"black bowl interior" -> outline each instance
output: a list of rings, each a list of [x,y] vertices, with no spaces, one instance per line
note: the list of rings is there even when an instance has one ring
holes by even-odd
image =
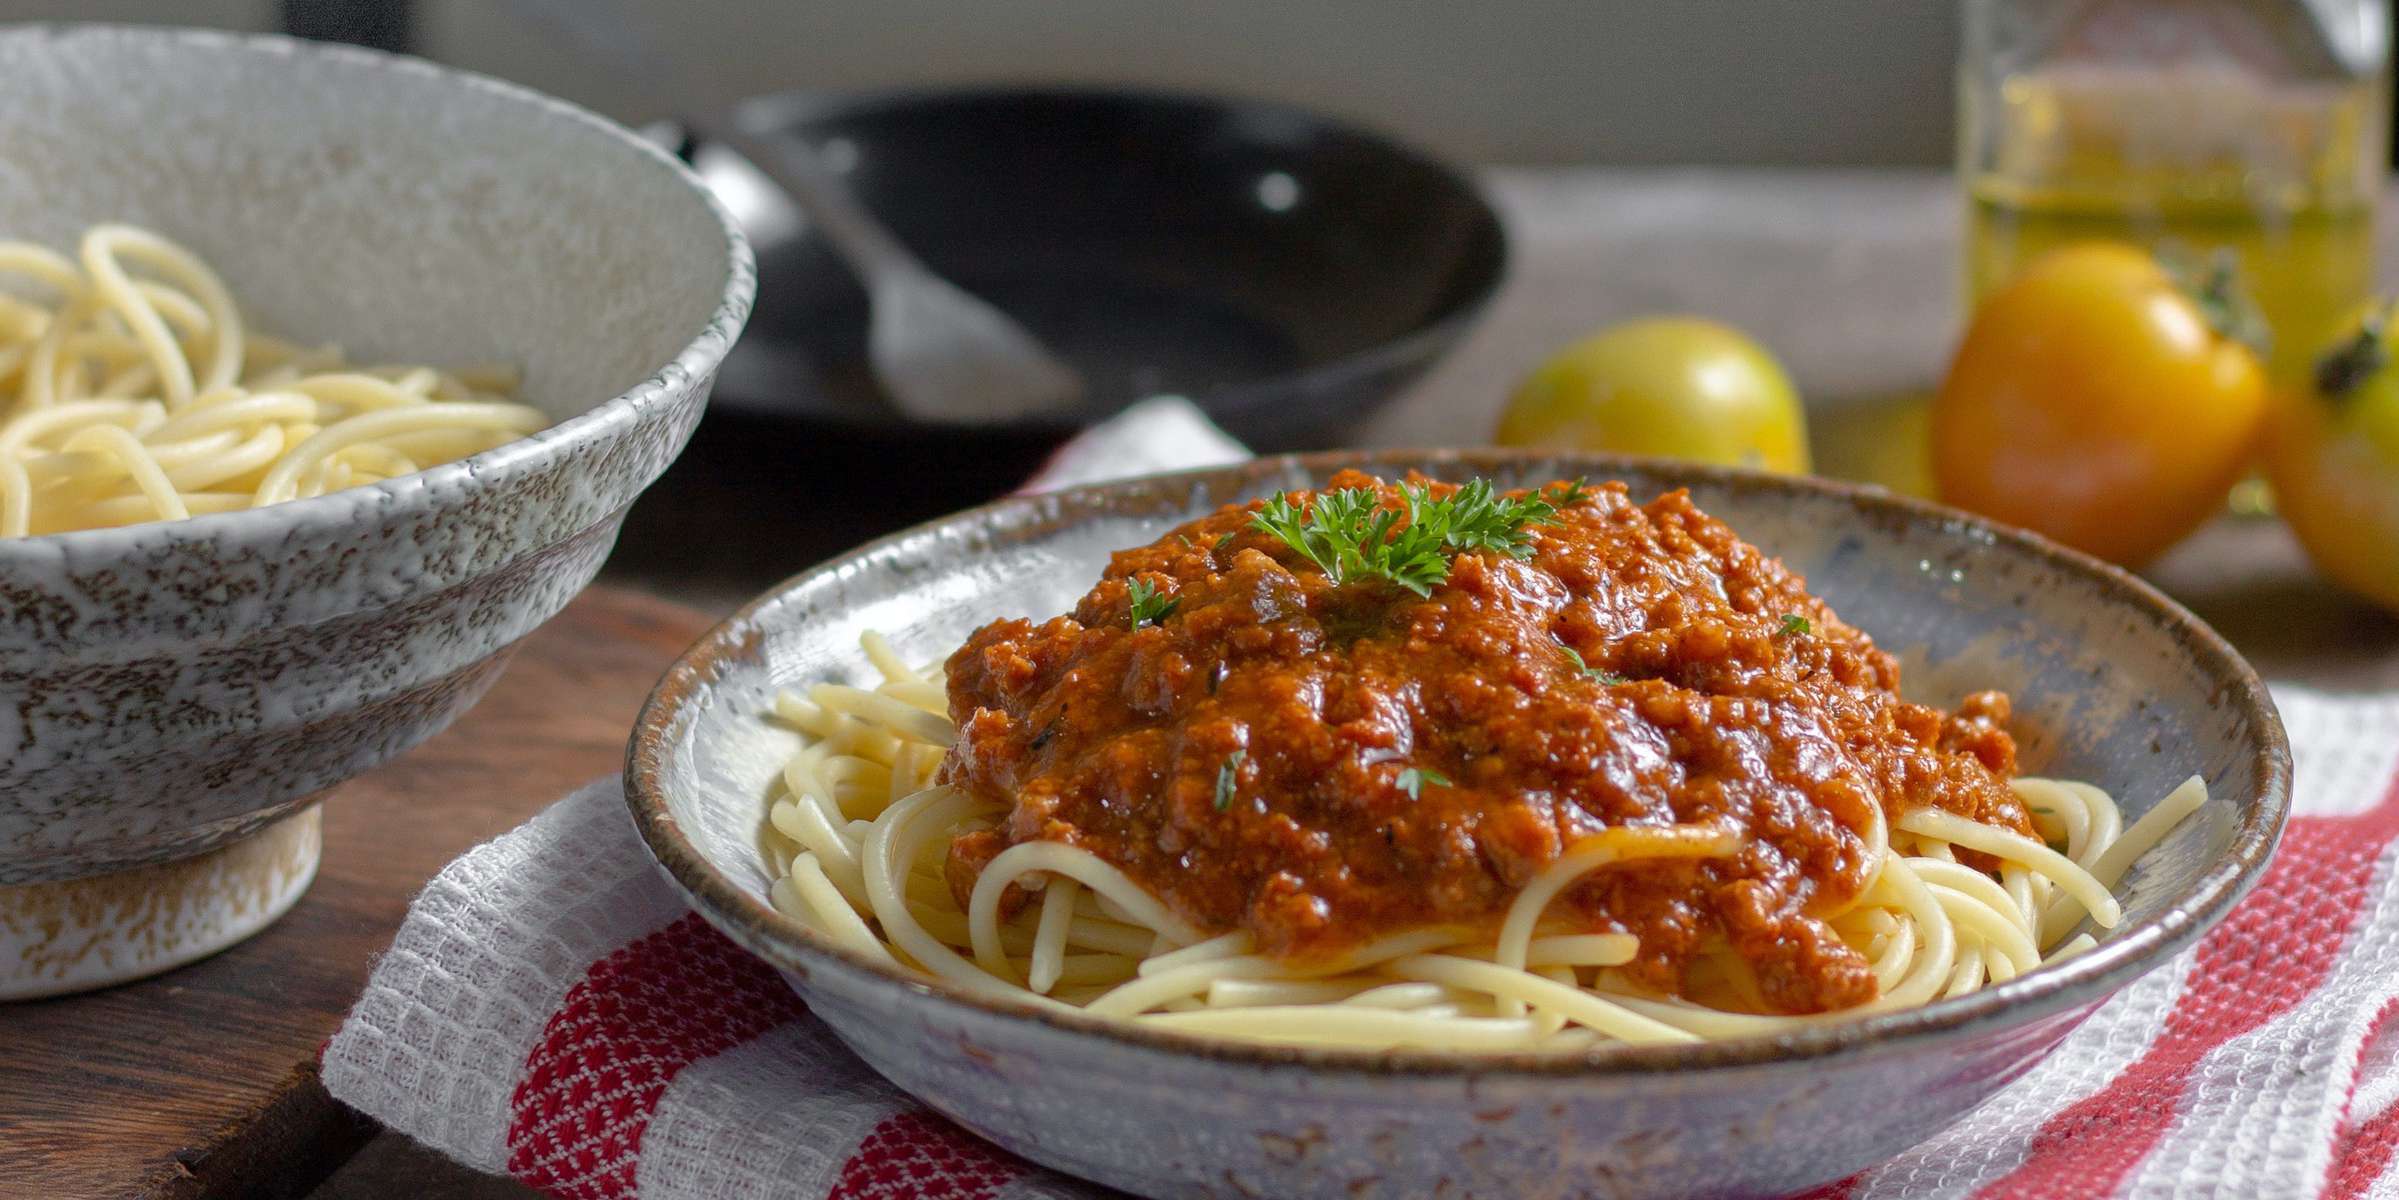
[[[804,140],[845,177],[860,200],[939,273],[1011,313],[1088,375],[1097,416],[1152,393],[1184,394],[1258,449],[1286,448],[1337,435],[1445,349],[1501,279],[1506,247],[1497,217],[1471,184],[1451,168],[1392,141],[1278,105],[1104,91],[986,90],[837,97],[784,95],[751,102],[739,115],[751,128]],[[759,246],[762,282],[756,314],[719,380],[718,405],[754,416],[797,419],[842,433],[919,435],[881,397],[865,364],[866,295],[825,243],[804,224]],[[1058,428],[1007,431],[1038,442]]]

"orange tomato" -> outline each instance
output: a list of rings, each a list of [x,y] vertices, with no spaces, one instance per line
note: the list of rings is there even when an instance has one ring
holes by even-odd
[[[2270,426],[2267,461],[2278,507],[2322,573],[2352,591],[2399,613],[2399,329],[2386,305],[2374,305],[2351,321],[2351,333],[2329,351],[2312,385],[2281,398]]]
[[[2051,251],[1986,298],[1974,317],[1934,405],[1931,428],[1934,476],[1940,498],[2123,564],[2136,565],[2155,556],[2216,513],[2253,454],[2269,399],[2265,374],[2254,350],[2225,333],[2196,298],[2150,255],[2127,245],[2086,242]]]

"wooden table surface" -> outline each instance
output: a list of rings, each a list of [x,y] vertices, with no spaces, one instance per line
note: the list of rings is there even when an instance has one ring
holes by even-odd
[[[281,922],[221,955],[151,980],[81,996],[0,1007],[0,1197],[124,1197],[261,1199],[304,1195],[376,1131],[325,1095],[313,1064],[423,883],[466,848],[519,824],[573,785],[620,768],[627,729],[639,703],[665,666],[710,623],[696,611],[627,591],[599,587],[527,640],[490,695],[449,730],[391,763],[336,790],[325,806],[323,865],[311,889]]]

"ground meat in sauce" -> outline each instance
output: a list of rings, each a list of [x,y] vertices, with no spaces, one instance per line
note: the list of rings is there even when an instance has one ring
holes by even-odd
[[[1463,552],[1428,599],[1373,580],[1337,585],[1272,535],[1250,527],[1255,505],[1226,508],[1114,558],[1072,613],[1039,623],[1003,619],[978,630],[949,662],[949,703],[960,737],[943,769],[946,781],[1010,810],[1001,827],[954,843],[948,879],[961,892],[1004,845],[1041,838],[1079,846],[1116,865],[1202,930],[1251,930],[1264,954],[1306,961],[1428,923],[1493,926],[1523,883],[1581,838],[1605,827],[1717,821],[1746,831],[1746,849],[1730,858],[1607,867],[1568,892],[1548,914],[1590,931],[1629,931],[1641,940],[1634,979],[1672,993],[1699,947],[1721,937],[1752,967],[1769,1008],[1820,1012],[1871,1000],[1877,989],[1866,962],[1817,918],[1850,902],[1872,875],[1862,830],[1875,803],[1892,817],[1927,804],[2022,832],[2030,827],[2006,783],[2015,768],[2005,695],[1977,693],[1952,714],[1898,699],[1898,664],[1804,590],[1802,580],[1675,492],[1638,506],[1614,483],[1534,529],[1528,557]],[[1131,629],[1126,581],[1137,577],[1178,602],[1163,622]],[[1351,471],[1330,486],[1376,488],[1396,508],[1398,488]],[[1447,779],[1407,792],[1400,779],[1410,766]]]

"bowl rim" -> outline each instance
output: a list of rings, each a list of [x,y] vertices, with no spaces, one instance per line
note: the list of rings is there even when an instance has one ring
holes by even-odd
[[[1352,381],[1416,364],[1429,366],[1483,317],[1516,268],[1516,245],[1497,200],[1475,172],[1397,133],[1305,106],[1257,97],[1166,86],[983,81],[943,85],[895,85],[855,89],[786,89],[749,96],[729,106],[733,119],[754,130],[785,135],[805,125],[929,107],[1044,102],[1150,107],[1232,115],[1258,114],[1302,122],[1313,130],[1340,136],[1421,169],[1476,207],[1476,231],[1490,239],[1489,263],[1462,264],[1446,281],[1455,294],[1405,328],[1362,348],[1284,371],[1250,377],[1189,395],[1192,402],[1210,414],[1239,414],[1275,403],[1279,399],[1342,387]],[[846,431],[889,433],[927,427],[883,407],[864,411],[822,403],[804,410],[775,409],[779,421],[803,421]],[[1051,421],[1029,420],[967,429],[1071,431],[1072,426]],[[765,406],[735,398],[729,407],[757,413]]]
[[[713,216],[724,239],[723,283],[716,304],[700,327],[672,357],[629,388],[541,430],[480,453],[404,476],[271,505],[132,525],[0,539],[0,570],[63,560],[80,566],[174,546],[282,538],[303,533],[331,533],[357,526],[364,507],[402,511],[420,504],[440,505],[536,471],[563,446],[600,441],[626,432],[648,414],[711,376],[734,344],[753,306],[758,280],[752,248],[730,212],[689,167],[637,133],[589,109],[518,84],[404,54],[274,34],[108,22],[37,22],[0,28],[0,51],[30,44],[102,40],[194,48],[209,54],[241,54],[334,62],[346,70],[412,76],[526,108],[539,121],[560,122],[593,132],[677,179]]]
[[[1200,468],[1006,498],[877,539],[786,579],[713,628],[670,667],[640,709],[628,746],[624,794],[638,833],[664,872],[703,918],[774,965],[803,977],[817,971],[910,995],[935,1006],[1022,1028],[1104,1040],[1127,1050],[1214,1060],[1246,1067],[1356,1076],[1583,1077],[1753,1069],[1841,1054],[1894,1053],[1960,1037],[2015,1028],[2070,1008],[2092,1006],[2183,948],[2220,921],[2262,874],[2287,821],[2292,770],[2288,740],[2265,684],[2227,641],[2190,612],[2132,573],[2024,530],[1875,486],[1638,456],[1523,450],[1394,450],[1267,456],[1229,467]],[[733,882],[686,837],[667,805],[664,765],[675,744],[669,732],[686,706],[706,702],[717,663],[756,641],[755,616],[807,581],[843,570],[925,531],[976,524],[1059,500],[1091,506],[1119,493],[1169,488],[1210,477],[1236,488],[1296,471],[1422,467],[1485,472],[1527,461],[1585,464],[1595,479],[1632,468],[1699,485],[1764,487],[1768,492],[1811,492],[2012,547],[2055,569],[2118,594],[2158,623],[2197,660],[2260,734],[2249,753],[2258,788],[2228,852],[2159,913],[2123,928],[2091,951],[1966,996],[1775,1034],[1688,1043],[1599,1046],[1576,1055],[1526,1051],[1472,1056],[1447,1051],[1293,1047],[1225,1041],[977,996],[905,973],[847,948],[817,942],[795,921]]]

